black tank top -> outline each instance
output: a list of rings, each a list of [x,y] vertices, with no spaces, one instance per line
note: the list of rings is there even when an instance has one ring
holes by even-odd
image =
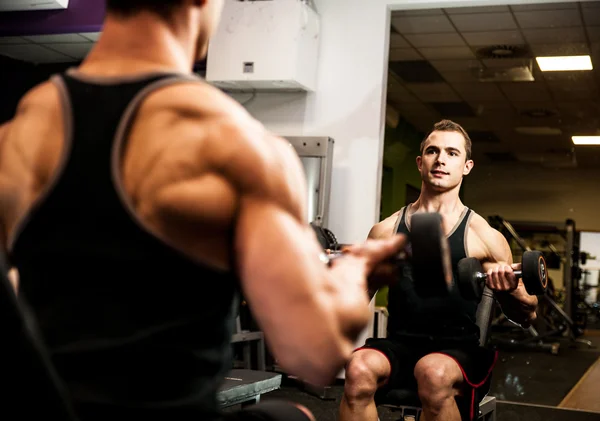
[[[193,261],[144,228],[134,213],[120,181],[120,163],[130,125],[141,102],[150,92],[167,85],[189,81],[191,77],[172,74],[156,74],[127,79],[96,79],[68,73],[52,78],[61,94],[66,136],[60,171],[19,226],[10,244],[11,259],[20,272],[20,293],[38,321],[41,334],[59,374],[66,385],[81,421],[105,420],[209,420],[217,417],[216,391],[224,376],[231,367],[230,342],[238,304],[239,281],[232,273],[219,271]]]
[[[388,337],[399,337],[424,338],[444,341],[453,340],[477,343],[479,336],[479,329],[476,324],[477,301],[469,301],[462,298],[455,288],[448,296],[440,297],[420,297],[415,290],[411,273],[411,269],[408,264],[404,269],[403,273],[398,282],[389,288],[388,301]],[[456,278],[457,264],[463,258],[467,257],[466,246],[467,230],[472,211],[466,207],[448,238],[451,251],[451,256],[454,280]],[[396,233],[409,234],[409,228],[406,222],[406,215],[411,206],[401,209],[396,228]]]

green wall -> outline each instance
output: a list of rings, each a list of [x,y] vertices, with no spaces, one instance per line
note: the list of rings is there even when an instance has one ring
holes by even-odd
[[[426,133],[419,132],[405,120],[401,120],[396,128],[386,126],[384,144],[384,151],[383,162],[384,166],[382,183],[380,220],[385,219],[405,206],[407,184],[419,189],[421,188],[421,180],[416,163],[416,158],[419,154],[420,144]],[[376,300],[376,306],[387,306],[388,289],[384,288],[377,293]]]

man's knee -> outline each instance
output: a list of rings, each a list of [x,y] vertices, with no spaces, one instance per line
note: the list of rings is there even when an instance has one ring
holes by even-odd
[[[420,399],[427,405],[437,405],[448,399],[453,398],[458,394],[458,389],[463,379],[462,372],[456,362],[449,357],[439,354],[432,354],[424,357],[418,361],[414,369],[414,373],[418,386]]]
[[[356,400],[371,399],[375,394],[380,383],[386,380],[389,375],[390,369],[389,362],[385,356],[378,351],[370,350],[360,350],[355,353],[347,365],[345,376],[345,388],[344,392],[347,398]]]

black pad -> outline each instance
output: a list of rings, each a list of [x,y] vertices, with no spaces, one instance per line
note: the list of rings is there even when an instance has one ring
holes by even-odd
[[[378,399],[377,405],[409,406],[420,408],[422,405],[420,400],[416,391],[408,389],[392,389],[384,396]]]
[[[217,401],[221,407],[227,407],[256,399],[256,397],[280,388],[282,379],[282,375],[276,373],[260,371],[237,369],[233,369],[226,377],[217,394]]]

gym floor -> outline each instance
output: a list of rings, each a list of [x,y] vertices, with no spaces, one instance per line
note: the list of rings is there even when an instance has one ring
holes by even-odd
[[[497,421],[600,421],[600,341],[600,330],[589,330],[584,338],[592,342],[591,348],[579,343],[574,343],[567,339],[560,339],[560,350],[558,355],[536,351],[500,351],[498,361],[493,374],[493,382],[490,395],[497,397]],[[262,400],[279,399],[288,400],[302,404],[312,410],[318,421],[333,421],[338,419],[337,412],[343,391],[343,385],[333,385],[332,400],[323,400],[304,391],[296,384],[289,380],[283,383],[281,389],[262,396]],[[395,421],[399,417],[385,408],[379,408],[380,421]]]

